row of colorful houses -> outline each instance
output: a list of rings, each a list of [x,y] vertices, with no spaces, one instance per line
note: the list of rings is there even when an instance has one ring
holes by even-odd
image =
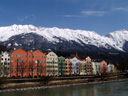
[[[100,74],[113,73],[115,72],[115,68],[113,64],[107,64],[107,62],[103,60],[104,61],[98,62],[93,62],[90,57],[84,58],[86,59],[81,59],[73,54],[72,57],[66,58],[61,56],[59,57],[53,52],[44,53],[39,50],[34,51],[30,50],[31,51],[26,51],[22,49],[18,49],[10,52],[2,52],[1,55],[1,60],[0,64],[6,68],[7,73],[3,75],[1,74],[0,74],[1,76],[14,77],[20,77],[18,78],[25,77],[33,77],[50,76],[60,76],[77,75],[93,75]]]

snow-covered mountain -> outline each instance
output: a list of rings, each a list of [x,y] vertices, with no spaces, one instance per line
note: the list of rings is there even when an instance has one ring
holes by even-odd
[[[104,36],[101,36],[96,33],[97,32],[92,31],[78,30],[64,29],[60,29],[55,27],[51,28],[40,27],[36,27],[32,25],[11,25],[13,26],[1,27],[0,28],[0,44],[10,47],[16,46],[19,48],[23,48],[27,49],[36,48],[41,50],[45,50],[50,49],[61,51],[87,51],[112,50],[124,51],[128,51],[128,45],[127,47],[128,41],[128,31],[126,30],[121,30],[113,32]]]

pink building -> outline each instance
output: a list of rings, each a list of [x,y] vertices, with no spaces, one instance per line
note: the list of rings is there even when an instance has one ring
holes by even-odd
[[[107,62],[103,60],[100,64],[101,64],[101,74],[105,74],[109,72],[108,71]]]
[[[92,68],[91,59],[92,58],[88,57],[84,60],[86,60],[86,71],[87,75],[91,75],[92,73]]]

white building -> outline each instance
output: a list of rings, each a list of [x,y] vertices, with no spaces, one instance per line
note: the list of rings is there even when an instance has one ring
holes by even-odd
[[[71,70],[71,75],[80,75],[80,60],[79,60],[75,57],[71,59],[70,58]]]
[[[10,53],[5,51],[6,52],[1,52],[1,65],[5,66],[4,67],[4,75],[5,77],[9,77],[10,75]]]
[[[108,73],[114,73],[114,65],[110,63],[108,65]]]

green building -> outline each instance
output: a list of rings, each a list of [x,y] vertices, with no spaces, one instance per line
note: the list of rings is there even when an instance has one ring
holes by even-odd
[[[65,67],[66,69],[65,64],[65,58],[61,56],[62,57],[58,57],[58,70],[59,70],[58,74],[59,76],[63,76],[67,74],[66,73]]]

